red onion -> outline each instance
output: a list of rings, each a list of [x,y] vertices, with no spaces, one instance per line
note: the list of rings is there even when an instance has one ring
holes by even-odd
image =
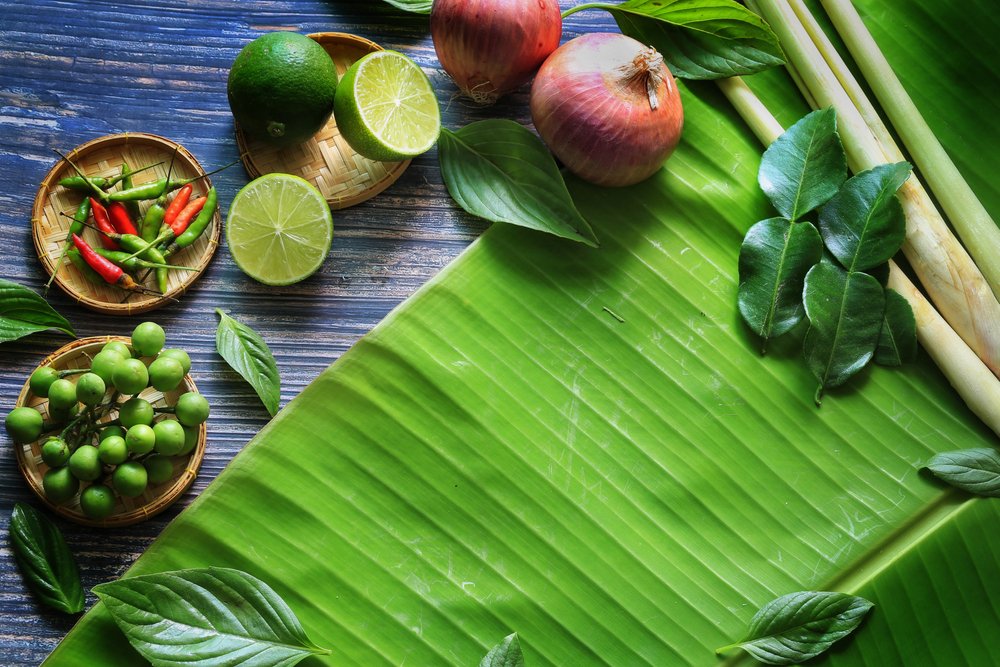
[[[671,154],[679,141],[683,123],[683,110],[677,85],[659,53],[635,40],[622,34],[593,33],[577,37],[557,49],[540,68],[531,89],[530,106],[535,127],[546,144],[571,172],[592,183],[608,186],[622,186],[639,182],[656,172]]]
[[[562,22],[558,0],[434,0],[432,7],[430,25],[434,46],[441,64],[463,93],[479,104],[493,104],[501,96],[512,91],[528,81],[541,64],[559,45]]]

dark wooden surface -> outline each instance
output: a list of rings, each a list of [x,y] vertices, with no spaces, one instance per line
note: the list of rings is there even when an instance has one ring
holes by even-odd
[[[440,68],[430,41],[427,16],[408,15],[377,0],[333,1],[186,0],[113,2],[108,0],[12,0],[0,8],[0,275],[40,291],[47,277],[34,253],[30,235],[30,210],[39,181],[54,162],[53,148],[67,150],[96,136],[125,131],[152,132],[181,142],[209,169],[238,158],[226,96],[228,68],[242,46],[261,33],[275,29],[353,32],[410,55],[425,69],[439,93],[446,126],[455,128],[476,119],[498,116],[529,122],[526,88],[484,111],[455,98],[456,89]],[[253,392],[214,352],[215,307],[221,307],[259,331],[273,350],[282,374],[282,406],[387,313],[466,247],[486,227],[454,207],[441,181],[434,151],[415,160],[397,184],[370,202],[336,213],[333,249],[321,270],[301,284],[283,288],[261,286],[239,272],[222,246],[208,269],[181,302],[145,316],[126,318],[96,314],[79,307],[54,287],[49,301],[74,324],[78,335],[129,334],[138,322],[151,318],[165,326],[169,345],[185,347],[192,356],[194,378],[212,403],[207,454],[192,490],[164,514],[131,528],[94,530],[57,520],[78,560],[85,589],[115,577],[128,567],[177,513],[207,485],[269,418]],[[40,608],[25,588],[12,558],[7,532],[10,510],[17,501],[38,505],[17,470],[10,440],[0,433],[0,665],[38,665],[77,619]],[[8,412],[27,376],[45,355],[69,339],[53,332],[0,345],[0,412]],[[581,32],[612,28],[600,12],[584,12],[566,21],[564,41]],[[223,211],[248,178],[238,166],[215,178]]]

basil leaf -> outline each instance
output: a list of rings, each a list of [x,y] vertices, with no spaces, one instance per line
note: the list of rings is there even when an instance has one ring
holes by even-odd
[[[220,318],[216,334],[216,344],[217,350],[227,363],[253,387],[272,417],[277,413],[280,400],[280,377],[275,359],[264,340],[253,329],[229,316],[220,309],[215,309]]]
[[[467,212],[494,222],[503,222],[542,231],[597,247],[597,241],[591,228],[575,207],[553,157],[538,137],[519,123],[509,120],[491,119],[471,123],[455,132],[442,128],[438,146],[443,179],[452,198]]]
[[[740,642],[718,649],[716,653],[736,647],[742,648],[759,661],[773,665],[797,664],[822,654],[834,643],[852,633],[874,605],[864,598],[833,592],[802,591],[781,596],[763,606],[751,621],[747,637]]]
[[[772,218],[758,222],[752,226],[745,236],[739,255],[739,273],[738,304],[741,315],[753,331],[763,339],[765,348],[768,340],[789,331],[802,319],[804,312],[802,297],[804,279],[809,269],[821,259],[823,246],[819,233],[809,222],[793,223],[783,218]]]
[[[875,354],[875,363],[886,366],[899,366],[914,359],[917,352],[917,342],[915,317],[910,305],[902,295],[891,289],[886,289],[885,293],[886,305],[883,321]]]
[[[0,278],[0,343],[15,340],[33,333],[53,329],[60,330],[73,337],[76,335],[71,324],[51,307],[44,299],[31,290],[15,282]]]
[[[974,448],[940,453],[935,456],[924,466],[936,476],[951,485],[976,495],[991,497],[1000,497],[1000,453],[991,448]]]
[[[819,212],[819,226],[826,246],[842,265],[849,270],[863,271],[885,262],[897,253],[905,237],[905,220],[901,205],[894,194],[909,176],[912,167],[906,162],[879,165],[849,179],[840,190]]]
[[[487,655],[481,661],[478,667],[524,667],[524,661],[517,634],[514,633],[504,638],[504,640],[491,649]]]
[[[432,0],[383,0],[394,7],[413,13],[428,14],[431,12]]]
[[[288,667],[313,654],[329,654],[329,650],[317,647],[310,641],[295,614],[268,585],[247,573],[229,567],[180,570],[125,578],[97,586],[93,589],[134,648],[156,667],[188,667],[193,664],[252,664],[256,667]]]
[[[84,595],[76,563],[58,527],[44,515],[28,505],[16,503],[10,519],[9,532],[13,554],[29,588],[41,603],[58,610],[72,615],[84,609]]]
[[[589,3],[567,11],[568,15],[580,9],[600,8],[612,14],[623,33],[655,48],[661,53],[675,76],[687,79],[716,79],[757,72],[783,64],[784,58],[777,38],[763,19],[733,0],[628,0],[620,4]]]
[[[833,263],[824,261],[810,269],[806,276],[804,291],[804,305],[810,325],[804,340],[804,348],[807,364],[820,383],[816,396],[818,405],[824,389],[840,385],[866,365],[873,357],[881,329],[885,308],[885,290],[874,277],[861,272],[847,272]]]
[[[759,185],[781,215],[793,221],[827,202],[835,196],[847,177],[847,167],[844,149],[836,129],[836,114],[833,108],[826,108],[809,113],[793,125],[768,147],[763,155],[758,175]]]

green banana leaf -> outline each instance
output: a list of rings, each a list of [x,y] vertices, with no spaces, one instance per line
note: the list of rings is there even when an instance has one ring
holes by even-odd
[[[517,631],[529,666],[717,665],[714,648],[738,640],[758,607],[778,595],[803,589],[833,589],[865,595],[877,605],[855,636],[815,663],[842,665],[1000,665],[999,504],[950,491],[917,469],[937,451],[998,444],[996,438],[968,411],[926,357],[901,370],[872,369],[814,407],[814,382],[794,344],[774,346],[763,359],[736,311],[736,266],[741,237],[753,222],[773,215],[755,183],[761,148],[712,84],[685,87],[686,137],[667,169],[640,186],[608,192],[571,180],[571,192],[603,244],[594,250],[526,230],[496,225],[294,399],[139,559],[129,574],[212,565],[243,569],[269,583],[297,613],[311,639],[334,652],[302,665],[473,665],[504,636]],[[935,0],[865,0],[861,7],[876,37],[994,215],[1000,217],[1000,128],[992,122],[1000,83],[1000,57],[993,37],[1000,22],[990,2],[940,3]],[[46,665],[133,665],[140,660],[98,604],[53,653]],[[786,125],[806,111],[783,74],[767,73],[754,82]]]

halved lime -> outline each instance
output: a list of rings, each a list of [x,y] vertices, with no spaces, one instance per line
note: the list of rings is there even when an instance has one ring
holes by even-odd
[[[369,159],[383,161],[398,161],[414,157],[428,151],[437,140],[440,132],[440,110],[430,82],[419,66],[406,56],[394,51],[376,51],[361,58],[348,69],[337,88],[334,107],[338,129],[353,149]]]
[[[239,191],[231,204],[226,225],[227,242],[234,261],[250,277],[268,285],[287,285],[303,280],[319,268],[329,252],[333,235],[333,222],[330,209],[322,194],[302,178],[288,174],[272,173],[253,180]]]

